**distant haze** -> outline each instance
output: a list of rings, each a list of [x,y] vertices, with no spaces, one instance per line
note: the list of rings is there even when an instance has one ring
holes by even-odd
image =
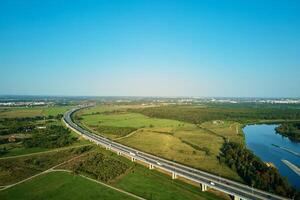
[[[2,0],[0,4],[0,94],[41,95],[152,96],[193,96],[284,97],[300,97],[300,1],[271,0],[219,1],[135,0],[123,1],[107,0],[97,1],[62,0],[41,1],[37,0],[19,1]]]

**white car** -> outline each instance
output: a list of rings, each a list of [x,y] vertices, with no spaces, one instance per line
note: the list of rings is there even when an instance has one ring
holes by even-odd
[[[135,156],[137,154],[130,152],[129,154],[133,156]]]
[[[210,184],[214,186],[215,184],[216,183],[210,182]]]
[[[156,164],[161,166],[162,164],[159,162],[155,162],[158,163]]]

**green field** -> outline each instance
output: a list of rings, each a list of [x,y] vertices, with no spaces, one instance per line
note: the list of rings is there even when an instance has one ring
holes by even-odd
[[[63,114],[71,107],[67,106],[53,106],[47,107],[43,106],[41,107],[22,107],[10,108],[12,107],[4,108],[0,108],[0,118],[14,118],[19,117],[17,118],[28,117],[44,116],[48,116],[50,115],[55,116],[59,114]]]
[[[0,185],[2,186],[12,184],[39,173],[70,159],[76,157],[88,149],[85,147],[80,147],[78,148],[68,149],[60,151],[53,151],[45,153],[39,154],[34,154],[34,155],[11,158],[0,159]]]
[[[153,170],[151,171],[141,166],[136,166],[134,170],[130,173],[125,176],[116,183],[115,184],[117,187],[148,199],[171,199],[186,200],[199,199],[197,200],[206,199],[210,200],[215,199],[222,199],[211,193],[207,192],[201,192],[200,188],[192,185],[187,184],[177,180],[172,180],[169,176],[165,175]]]
[[[147,199],[183,199],[181,200],[190,199],[219,199],[214,194],[207,192],[201,192],[200,187],[193,186],[178,180],[172,180],[170,176],[166,175],[154,170],[149,170],[148,168],[133,162],[125,158],[102,148],[94,148],[90,153],[85,155],[85,156],[59,167],[61,169],[65,169],[73,171],[77,173],[85,175],[100,181],[104,181],[113,186]],[[123,170],[125,165],[125,169],[122,174],[117,174]],[[94,157],[98,154],[98,158]]]
[[[34,146],[26,146],[24,142],[26,140],[32,139],[36,135],[38,127],[43,127],[46,129],[40,129],[40,132],[44,131],[46,135],[53,126],[65,126],[60,119],[61,116],[56,115],[61,115],[71,107],[65,106],[50,106],[48,107],[35,107],[1,108],[0,111],[0,151],[5,149],[5,153],[0,153],[0,157],[6,157],[26,154],[39,152],[48,151],[56,147]],[[80,139],[77,134],[71,131],[70,133],[70,137],[77,138],[73,143],[65,146],[76,146],[89,143],[85,140]],[[8,141],[9,138],[16,138],[16,141]]]
[[[208,133],[203,131],[196,128],[186,129],[182,128],[177,130],[172,134],[167,134],[162,132],[150,130],[139,130],[134,135],[117,141],[119,142],[128,145],[155,155],[179,162],[197,168],[219,175],[241,181],[241,180],[237,174],[225,165],[220,164],[217,158],[219,151],[223,143],[223,139],[217,136]],[[209,151],[208,155],[205,150]]]
[[[122,127],[128,127],[141,128],[153,126],[154,127],[176,127],[184,123],[177,121],[173,120],[161,119],[152,118],[136,113],[123,113],[119,114],[110,114],[96,115],[92,115],[84,116],[82,122],[92,126],[95,125],[111,126]]]
[[[156,155],[197,168],[219,175],[240,181],[240,177],[232,170],[224,164],[220,164],[218,159],[219,151],[223,144],[226,138],[235,141],[243,142],[243,137],[240,124],[235,122],[223,121],[212,121],[197,125],[185,122],[175,120],[154,118],[148,117],[139,113],[132,113],[131,110],[137,107],[105,106],[99,106],[89,109],[80,111],[76,116],[81,124],[94,132],[100,131],[98,133],[110,138],[115,139],[119,142],[155,155]],[[107,133],[103,131],[103,127],[112,127],[121,129],[127,127],[138,129],[126,136],[119,134]],[[235,130],[238,129],[239,133]]]
[[[184,200],[187,199],[221,199],[214,194],[209,192],[201,192],[200,188],[183,182],[179,180],[172,180],[171,177],[154,170],[150,170],[144,166],[134,163],[123,157],[99,147],[95,147],[84,154],[58,167],[58,169],[64,169],[73,171],[75,175],[64,172],[53,172],[42,175],[0,192],[0,199],[72,199],[82,198],[84,196],[76,195],[78,190],[84,191],[87,193],[84,199],[95,198],[113,199],[118,198],[124,199],[123,194],[119,193],[78,176],[80,174],[105,182],[115,187],[147,199],[155,199],[170,200],[175,198]],[[13,159],[0,160],[0,166],[2,166],[2,171],[0,171],[0,185],[6,185],[14,183],[41,172],[58,163],[60,163],[71,158],[77,152],[72,151],[66,152],[55,152],[34,156],[30,156]],[[21,195],[26,192],[25,196]]]
[[[136,199],[107,187],[89,180],[85,178],[65,172],[52,172],[37,177],[31,180],[18,185],[0,192],[0,200],[34,200],[38,199],[49,200],[67,200],[71,199],[76,200],[87,199],[113,199]]]

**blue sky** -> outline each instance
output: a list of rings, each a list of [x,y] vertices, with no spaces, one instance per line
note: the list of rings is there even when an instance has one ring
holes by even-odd
[[[78,1],[58,0],[45,1],[17,0],[0,0],[0,94],[51,95],[80,95],[163,96],[214,96],[263,97],[300,97],[300,1],[270,0],[211,1],[143,0],[119,0]]]

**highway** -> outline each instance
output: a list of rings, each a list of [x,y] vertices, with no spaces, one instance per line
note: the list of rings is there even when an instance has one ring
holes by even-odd
[[[167,172],[171,173],[173,178],[180,177],[199,183],[202,187],[203,192],[208,187],[213,188],[219,191],[232,195],[236,200],[240,199],[259,200],[265,200],[269,199],[276,200],[288,199],[264,191],[249,187],[250,186],[233,181],[196,169],[164,159],[118,143],[96,134],[92,133],[76,124],[72,119],[72,114],[77,111],[84,108],[90,107],[90,105],[82,105],[67,111],[64,115],[63,119],[67,126],[85,138],[97,144],[105,147],[120,154],[129,157],[134,161],[137,160],[144,163],[149,165],[150,168],[158,168]]]

